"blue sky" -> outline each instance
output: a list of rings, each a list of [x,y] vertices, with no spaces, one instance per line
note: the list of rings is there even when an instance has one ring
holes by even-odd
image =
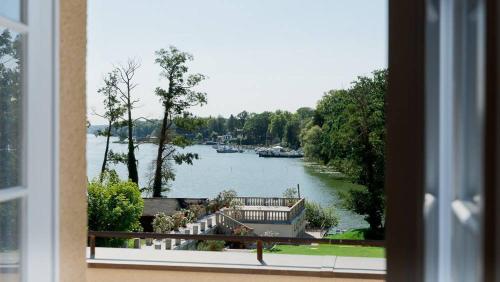
[[[130,57],[138,58],[142,65],[137,74],[135,96],[142,99],[133,115],[154,118],[161,117],[161,106],[153,92],[157,86],[166,86],[166,82],[160,79],[158,66],[154,64],[154,51],[172,45],[193,54],[195,59],[190,65],[193,72],[203,73],[209,77],[198,89],[208,93],[208,105],[193,109],[194,113],[200,116],[237,114],[243,110],[254,112],[280,109],[293,111],[302,106],[314,107],[325,91],[332,89],[345,88],[359,75],[369,75],[372,70],[387,67],[387,0],[185,0],[181,1],[161,0],[88,0],[87,103],[91,124],[103,124],[102,120],[90,114],[91,110],[102,111],[102,102],[96,91],[101,85],[104,74],[112,69],[112,64],[123,62]]]

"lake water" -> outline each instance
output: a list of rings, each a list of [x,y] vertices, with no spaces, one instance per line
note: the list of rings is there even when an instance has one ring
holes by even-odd
[[[325,206],[333,205],[336,209],[340,219],[339,229],[345,229],[367,227],[366,223],[362,217],[340,208],[339,193],[347,190],[355,185],[335,178],[318,167],[305,162],[301,159],[269,158],[260,158],[252,151],[230,154],[219,154],[211,146],[195,145],[185,149],[187,151],[199,154],[200,160],[194,160],[194,165],[173,165],[177,179],[171,183],[171,189],[166,196],[173,197],[203,197],[212,198],[225,189],[233,189],[237,191],[239,196],[274,197],[280,197],[286,188],[300,186],[301,195],[308,200],[316,201]],[[105,145],[106,138],[87,134],[87,172],[89,179],[96,177],[100,171]],[[157,145],[151,144],[141,144],[135,155],[138,161],[140,187],[146,186],[151,169],[151,165],[157,154]],[[127,144],[111,143],[110,147],[115,152],[126,152]],[[114,168],[122,178],[126,178],[128,174],[125,165],[120,164]],[[116,141],[116,137],[111,140]]]

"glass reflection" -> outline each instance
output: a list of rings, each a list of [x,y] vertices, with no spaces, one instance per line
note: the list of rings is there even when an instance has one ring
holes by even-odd
[[[21,200],[17,199],[6,202],[0,203],[0,281],[11,282],[21,281],[21,269],[20,265],[21,259],[20,243],[21,215]]]
[[[3,16],[15,21],[20,21],[21,19],[22,0],[1,0],[0,3],[0,16]]]
[[[21,43],[22,39],[21,35],[6,29],[0,29],[0,189],[21,185],[20,180],[20,169],[22,142],[21,134],[22,132],[21,120],[22,114],[21,109],[22,105],[21,80],[21,57]]]

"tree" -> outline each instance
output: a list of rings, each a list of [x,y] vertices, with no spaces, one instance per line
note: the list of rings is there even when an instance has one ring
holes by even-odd
[[[231,114],[229,118],[227,120],[226,127],[228,132],[230,133],[234,133],[238,126],[238,122],[236,118]]]
[[[385,96],[387,88],[387,70],[373,72],[373,77],[359,77],[349,92],[350,105],[346,110],[348,120],[343,129],[344,140],[349,140],[344,148],[348,149],[349,160],[346,165],[343,161],[336,161],[339,167],[348,167],[354,166],[358,168],[349,172],[356,172],[353,176],[356,182],[367,187],[365,191],[351,190],[347,199],[347,207],[359,214],[363,214],[375,236],[383,236],[384,221],[383,223],[385,204],[384,196],[385,154]]]
[[[321,152],[322,150],[321,140],[322,138],[322,130],[320,126],[316,125],[302,131],[301,136],[302,141],[301,141],[305,156],[308,160],[319,161],[323,160]]]
[[[193,90],[199,83],[205,79],[205,76],[201,74],[188,74],[189,69],[187,63],[193,60],[193,56],[187,52],[182,52],[175,47],[170,46],[168,50],[161,49],[155,53],[156,55],[155,63],[159,64],[162,69],[161,76],[168,81],[168,88],[164,89],[159,87],[156,88],[155,94],[160,97],[164,112],[159,139],[157,158],[156,160],[154,178],[152,187],[153,191],[153,197],[161,197],[163,189],[171,178],[172,172],[167,163],[172,159],[178,164],[184,163],[192,164],[193,159],[197,159],[199,155],[191,153],[177,153],[174,145],[184,147],[189,144],[185,138],[179,137],[173,138],[170,131],[174,118],[181,116],[188,119],[189,115],[186,111],[193,106],[206,104],[206,93]],[[167,168],[166,172],[163,168]]]
[[[250,114],[246,111],[243,111],[238,114],[237,115],[236,117],[238,121],[238,126],[239,128],[243,128],[247,119],[248,119],[249,115]]]
[[[251,114],[246,121],[243,130],[248,140],[252,144],[264,144],[267,142],[268,136],[269,123],[271,115],[271,112],[265,112],[258,114]]]
[[[300,121],[298,115],[293,115],[288,119],[284,128],[283,139],[283,143],[287,146],[291,148],[296,149],[300,146],[300,141],[299,137],[301,128],[300,127]]]
[[[137,70],[140,66],[139,62],[133,59],[129,59],[125,65],[120,65],[115,68],[118,78],[116,88],[121,95],[119,97],[125,105],[127,113],[127,118],[125,121],[128,131],[128,143],[127,164],[129,179],[138,185],[139,179],[137,165],[137,160],[135,156],[135,148],[133,137],[133,127],[132,110],[138,101],[132,97],[132,91],[137,85],[133,80]]]
[[[95,113],[97,115],[107,120],[108,124],[104,131],[99,131],[97,135],[106,136],[106,143],[103,161],[101,169],[101,178],[107,168],[108,159],[109,155],[109,146],[112,129],[113,125],[122,117],[125,111],[124,106],[120,102],[118,98],[118,93],[116,89],[117,81],[118,80],[116,72],[109,72],[104,79],[104,86],[98,90],[99,94],[103,95],[104,99],[104,105],[105,111],[103,115]]]
[[[269,127],[269,132],[273,135],[271,136],[277,137],[280,141],[280,143],[283,139],[285,131],[285,127],[287,123],[291,116],[290,112],[285,112],[277,110],[274,114],[271,115]]]
[[[301,121],[305,121],[313,117],[314,115],[314,109],[313,109],[309,107],[302,107],[298,109],[297,109],[296,113]]]
[[[366,186],[365,190],[352,190],[345,196],[345,205],[354,212],[365,216],[365,220],[369,223],[373,238],[383,235],[384,223],[383,217],[385,208],[384,197],[385,139],[385,97],[387,86],[387,70],[374,71],[372,77],[359,77],[348,90],[332,90],[325,94],[318,104],[313,117],[313,121],[302,132],[302,141],[306,157],[319,160],[325,164],[331,165],[357,183]]]
[[[88,229],[94,231],[125,231],[130,232],[142,230],[139,219],[142,215],[144,206],[144,202],[138,187],[134,182],[128,181],[121,181],[113,170],[109,172],[105,172],[102,180],[93,180],[88,185]],[[101,240],[97,242],[107,245],[114,245],[121,241],[105,240]]]

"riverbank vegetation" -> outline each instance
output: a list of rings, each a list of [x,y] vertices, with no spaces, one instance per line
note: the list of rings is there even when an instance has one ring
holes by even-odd
[[[385,97],[387,86],[387,70],[374,71],[372,77],[359,77],[348,90],[334,90],[327,92],[318,103],[313,119],[302,133],[302,143],[306,158],[328,165],[347,176],[351,180],[356,183],[365,186],[364,190],[352,189],[344,195],[344,203],[347,208],[361,215],[365,215],[365,219],[370,225],[370,238],[382,238],[384,231],[385,200],[384,195],[385,141]]]

